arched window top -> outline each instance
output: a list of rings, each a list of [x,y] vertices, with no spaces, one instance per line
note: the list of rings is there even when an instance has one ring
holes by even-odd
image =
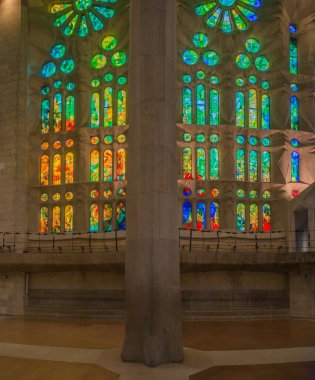
[[[246,227],[246,208],[245,204],[241,203],[239,203],[237,204],[236,217],[236,221],[237,231],[245,231]]]
[[[193,218],[192,217],[192,206],[191,202],[184,202],[182,208],[182,212],[183,228],[188,229],[192,229]]]
[[[197,205],[196,210],[196,222],[197,220],[196,226],[197,230],[202,231],[206,229],[206,206],[203,202],[199,202]]]

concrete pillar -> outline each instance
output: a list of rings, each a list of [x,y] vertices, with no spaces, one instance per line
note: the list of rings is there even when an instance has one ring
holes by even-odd
[[[315,208],[308,208],[308,224],[310,243],[310,250],[311,252],[315,252]]]
[[[179,362],[183,360],[181,329],[180,269],[178,240],[178,219],[176,124],[176,0],[131,0],[130,63],[130,121],[128,159],[127,234],[126,271],[127,305],[127,322],[125,339],[121,357],[124,361],[141,362],[149,366],[154,366],[169,362]]]

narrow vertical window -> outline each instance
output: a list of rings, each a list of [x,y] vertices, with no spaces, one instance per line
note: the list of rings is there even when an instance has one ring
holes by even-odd
[[[112,182],[113,180],[113,154],[111,150],[106,150],[104,151],[103,162],[103,178],[104,182]]]
[[[90,232],[98,232],[99,230],[99,209],[97,204],[92,204],[90,207]]]
[[[217,148],[212,147],[210,150],[210,157],[209,161],[210,165],[210,180],[215,180],[219,179],[219,152]]]
[[[53,128],[54,132],[61,132],[62,128],[62,96],[60,93],[56,93],[54,96],[53,101],[54,106],[53,119]]]
[[[215,126],[219,125],[220,116],[219,115],[220,110],[219,109],[219,91],[217,90],[212,89],[211,91],[210,89],[210,95],[209,99],[210,103],[210,125]]]
[[[94,93],[91,95],[90,106],[90,127],[93,128],[99,128],[100,126],[100,97],[99,93]]]
[[[74,182],[74,156],[72,152],[67,152],[65,158],[65,182],[66,184],[70,184]]]
[[[197,204],[196,213],[196,226],[197,230],[202,231],[206,229],[206,207],[204,203],[201,202]]]
[[[126,178],[126,150],[124,149],[118,149],[117,154],[117,159],[116,178],[118,180],[125,180]]]
[[[262,153],[261,166],[261,181],[267,183],[269,183],[271,180],[271,156],[270,152],[266,151],[263,151]]]
[[[61,213],[60,208],[59,206],[55,206],[54,208],[53,206],[52,221],[52,232],[55,233],[60,233],[61,231]]]
[[[205,180],[206,178],[206,161],[205,150],[202,148],[197,148],[196,161],[196,169],[197,167],[196,178],[198,180]]]
[[[249,128],[258,128],[258,121],[257,102],[257,91],[254,89],[250,89],[249,92]]]
[[[125,203],[121,201],[117,204],[116,213],[116,218],[117,226],[117,230],[126,230],[126,210]]]
[[[265,130],[269,130],[270,128],[270,98],[268,95],[264,94],[263,96],[262,94],[261,107],[261,128]]]
[[[251,232],[260,230],[259,229],[259,223],[258,212],[258,208],[257,204],[251,204],[250,207],[250,230]]]
[[[182,151],[182,165],[183,175],[183,179],[192,179],[192,149],[188,147],[184,147]]]
[[[112,127],[113,125],[113,90],[111,87],[107,87],[104,91],[104,127]]]
[[[219,204],[216,202],[212,202],[210,206],[210,222],[211,230],[219,230],[220,226],[219,220],[220,222],[219,215]]]
[[[61,183],[61,155],[59,154],[55,154],[53,157],[53,185],[60,185]]]
[[[206,123],[206,101],[205,90],[205,86],[199,83],[196,87],[196,110],[197,120],[196,124],[199,125],[205,125]]]
[[[44,99],[41,103],[41,131],[43,134],[48,133],[49,133],[50,113],[50,102],[48,99]]]
[[[291,181],[295,183],[301,182],[300,181],[300,174],[299,176],[300,164],[299,155],[298,153],[294,151],[291,155]]]
[[[40,185],[45,186],[47,186],[49,183],[49,159],[48,155],[42,155],[40,159]]]
[[[263,227],[263,231],[266,232],[272,231],[271,230],[271,208],[269,204],[264,204],[262,209],[263,213],[262,223]]]
[[[90,156],[90,181],[93,182],[98,182],[100,179],[100,156],[99,151],[95,150],[92,150]]]
[[[239,181],[245,181],[245,151],[242,149],[237,149],[236,154],[236,179]]]
[[[192,92],[190,88],[184,88],[182,92],[182,104],[183,120],[183,124],[192,124]]]
[[[40,233],[48,233],[48,208],[46,207],[41,207],[40,212]]]
[[[246,208],[244,204],[243,203],[239,203],[238,205],[237,203],[236,218],[237,231],[245,231],[246,227]]]
[[[183,204],[182,211],[182,216],[183,224],[183,228],[188,229],[192,229],[192,206],[191,202],[186,202]]]
[[[290,73],[296,75],[298,74],[298,53],[297,40],[294,38],[290,38]]]
[[[73,206],[69,205],[68,204],[65,208],[64,223],[65,232],[73,232],[74,230],[74,213]]]
[[[74,130],[75,124],[75,101],[74,96],[71,95],[66,98],[66,131],[70,131]]]
[[[104,204],[103,215],[103,231],[106,232],[112,231],[112,221],[113,211],[112,206],[110,203],[106,203]]]
[[[119,126],[126,125],[127,121],[127,91],[124,89],[122,89],[117,92],[117,125]]]
[[[292,96],[291,98],[290,105],[291,127],[291,130],[298,130],[299,128],[299,101],[297,97],[296,96]]]
[[[243,92],[237,92],[236,95],[236,126],[239,127],[245,127],[245,96]]]
[[[258,180],[258,155],[257,151],[252,150],[249,154],[249,178],[250,182],[257,182]]]

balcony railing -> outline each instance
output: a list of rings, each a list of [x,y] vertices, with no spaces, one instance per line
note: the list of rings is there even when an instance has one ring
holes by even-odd
[[[246,232],[218,231],[214,232],[179,229],[179,246],[182,251],[206,251],[212,253],[231,253],[235,252],[244,253],[285,253],[291,250],[298,252],[314,252],[315,242],[312,238],[315,234],[308,230],[300,230],[289,233],[283,231],[261,232]],[[52,253],[56,254],[69,253],[100,253],[124,251],[126,246],[126,231],[121,231],[115,230],[110,232],[98,233],[81,233],[77,232],[69,233],[54,233],[44,234],[36,233],[0,232],[0,253]]]

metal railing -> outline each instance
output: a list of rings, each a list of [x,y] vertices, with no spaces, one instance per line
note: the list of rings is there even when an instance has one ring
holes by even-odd
[[[182,251],[207,251],[213,253],[231,253],[235,252],[250,253],[287,253],[289,250],[299,252],[306,252],[315,251],[315,242],[312,238],[313,234],[308,230],[300,230],[289,233],[283,231],[261,232],[207,231],[188,230],[179,228],[179,246]],[[114,230],[113,231],[101,233],[94,233],[90,232],[84,233],[79,232],[65,233],[52,233],[44,234],[36,233],[0,232],[0,253],[52,253],[56,254],[69,253],[87,253],[116,252],[123,251],[126,246],[126,231]]]

